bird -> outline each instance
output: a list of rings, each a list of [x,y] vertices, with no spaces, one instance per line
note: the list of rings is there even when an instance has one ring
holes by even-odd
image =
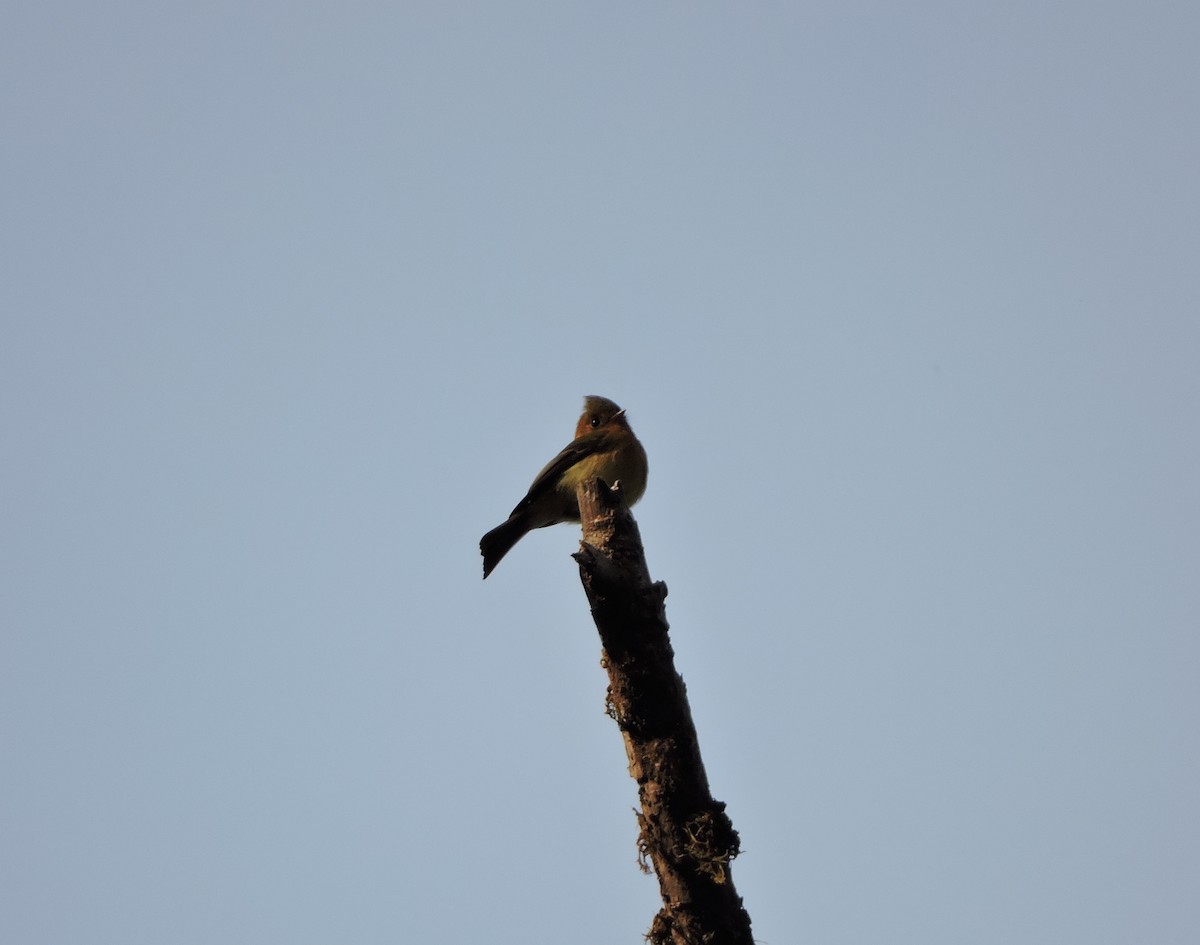
[[[607,398],[593,395],[584,398],[584,409],[575,430],[575,438],[538,473],[524,498],[516,505],[505,522],[485,534],[480,542],[485,580],[500,561],[525,534],[532,530],[564,522],[580,522],[576,489],[580,482],[599,477],[611,486],[619,481],[625,501],[630,507],[641,498],[646,488],[648,469],[646,451],[629,426],[625,410]]]

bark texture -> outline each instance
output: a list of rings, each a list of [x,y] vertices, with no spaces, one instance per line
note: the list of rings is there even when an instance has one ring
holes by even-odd
[[[581,484],[578,492],[583,528],[581,551],[575,555],[603,648],[603,663],[610,677],[605,708],[621,729],[640,802],[638,848],[641,865],[649,861],[658,877],[663,904],[647,936],[652,945],[752,945],[750,920],[734,887],[729,864],[739,851],[739,838],[725,812],[725,805],[711,796],[683,681],[675,669],[665,613],[666,585],[650,579],[636,522],[618,493],[599,480]]]

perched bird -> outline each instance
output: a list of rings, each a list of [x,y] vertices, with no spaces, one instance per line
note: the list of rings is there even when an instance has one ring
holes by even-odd
[[[562,522],[580,522],[576,490],[579,482],[599,477],[610,485],[620,482],[626,502],[632,506],[645,492],[648,470],[646,453],[629,426],[624,410],[607,398],[588,395],[575,432],[575,439],[542,469],[506,521],[483,536],[480,543],[485,579],[509,550],[529,531]]]

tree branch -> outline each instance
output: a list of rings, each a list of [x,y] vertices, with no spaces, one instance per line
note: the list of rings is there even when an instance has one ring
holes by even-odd
[[[639,862],[650,861],[658,878],[663,904],[647,936],[652,945],[752,945],[750,920],[733,885],[729,862],[739,853],[739,839],[721,802],[712,799],[683,682],[675,668],[665,612],[666,585],[651,582],[637,526],[618,491],[598,479],[579,485],[578,497],[583,525],[583,543],[575,556],[603,647],[602,661],[610,677],[605,709],[618,724],[626,745],[630,774],[639,784]]]

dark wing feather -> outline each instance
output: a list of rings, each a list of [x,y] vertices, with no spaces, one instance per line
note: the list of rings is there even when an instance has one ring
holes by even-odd
[[[603,450],[606,438],[606,431],[594,431],[578,438],[560,451],[536,476],[525,497],[514,507],[510,517],[531,504],[536,497],[555,487],[555,483],[567,470],[587,457]]]

